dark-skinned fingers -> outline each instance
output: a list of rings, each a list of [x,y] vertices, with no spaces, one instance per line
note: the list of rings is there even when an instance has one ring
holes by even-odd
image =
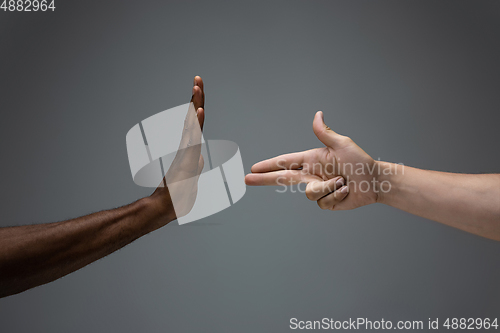
[[[195,86],[199,86],[203,92],[204,90],[204,86],[202,78],[200,76],[196,76],[195,75],[193,85]]]
[[[198,111],[194,107],[193,103],[189,103],[189,108],[184,121],[184,126],[182,135],[178,150],[181,150],[193,145],[201,144],[201,140],[202,132],[197,128],[200,128]],[[204,111],[203,116],[204,118]]]
[[[342,186],[341,188],[323,197],[317,201],[318,206],[322,209],[328,209],[333,210],[336,204],[340,203],[348,194],[349,190],[348,186]]]
[[[204,109],[200,107],[197,111],[197,115],[201,130],[203,130],[204,120]]]
[[[201,107],[203,108],[204,106],[204,98],[203,93],[200,87],[198,86],[193,86],[192,91],[192,97],[191,102],[193,102],[195,109],[196,110]]]
[[[326,181],[312,182],[308,183],[305,192],[306,196],[309,200],[316,201],[332,192],[333,192],[343,186],[345,182],[343,177],[339,176]]]
[[[194,109],[193,104],[189,104],[189,109],[184,122],[184,127],[180,143],[175,157],[172,166],[187,168],[189,168],[193,165],[197,166],[198,161],[201,153],[201,139],[202,135],[199,129],[199,119],[197,114]],[[196,166],[194,170],[196,171]]]

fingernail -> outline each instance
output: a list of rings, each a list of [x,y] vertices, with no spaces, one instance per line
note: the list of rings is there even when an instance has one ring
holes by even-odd
[[[349,189],[348,186],[345,186],[339,191],[344,194],[348,193]]]
[[[344,180],[345,179],[341,178],[337,180],[336,183],[336,187],[337,189],[344,185]]]

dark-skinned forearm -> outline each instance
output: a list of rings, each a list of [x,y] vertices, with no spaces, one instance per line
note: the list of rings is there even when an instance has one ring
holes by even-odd
[[[160,205],[158,200],[152,197],[148,197],[123,207],[96,213],[66,221],[46,224],[0,228],[0,298],[21,292],[33,287],[47,283],[70,273],[121,248],[138,238],[158,228],[176,218],[172,208]]]

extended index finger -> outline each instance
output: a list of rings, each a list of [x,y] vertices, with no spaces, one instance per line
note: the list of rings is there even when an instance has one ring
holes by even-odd
[[[301,168],[304,161],[304,156],[306,152],[296,152],[298,153],[293,153],[281,155],[270,159],[259,162],[253,165],[250,172],[257,173],[261,173],[280,170],[290,170],[297,169]]]

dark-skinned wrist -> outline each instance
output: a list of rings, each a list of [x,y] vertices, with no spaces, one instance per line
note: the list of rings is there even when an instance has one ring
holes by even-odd
[[[171,200],[168,191],[156,191],[150,196],[144,198],[140,200],[146,211],[149,218],[149,227],[152,231],[162,227],[172,221],[176,219],[175,211]]]

